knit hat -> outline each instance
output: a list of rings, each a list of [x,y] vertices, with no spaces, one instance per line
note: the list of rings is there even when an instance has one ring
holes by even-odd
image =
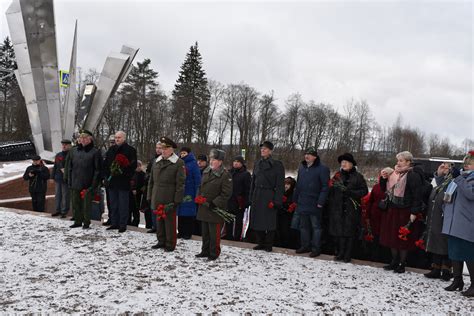
[[[233,161],[237,161],[241,163],[243,165],[245,165],[245,161],[243,157],[241,156],[236,156],[233,160]]]

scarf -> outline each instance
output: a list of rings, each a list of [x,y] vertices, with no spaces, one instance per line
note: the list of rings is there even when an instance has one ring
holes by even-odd
[[[395,170],[390,176],[388,180],[387,189],[387,191],[391,193],[391,195],[395,196],[396,197],[402,198],[404,197],[407,180],[407,174],[411,169],[412,171],[412,167],[408,166],[409,167],[403,167],[403,168],[396,165],[394,168]]]

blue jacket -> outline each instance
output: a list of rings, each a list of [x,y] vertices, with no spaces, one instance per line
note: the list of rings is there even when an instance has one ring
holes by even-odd
[[[197,208],[194,199],[196,196],[199,187],[201,183],[201,173],[195,157],[193,153],[189,153],[186,157],[183,158],[185,165],[185,170],[186,176],[185,185],[184,196],[191,196],[194,201],[181,203],[177,211],[177,216],[196,216]]]
[[[319,156],[311,167],[308,168],[306,161],[303,161],[300,166],[298,172],[296,188],[293,196],[293,200],[297,205],[296,213],[308,215],[315,215],[318,211],[317,205],[325,206],[325,205],[329,190],[328,184],[330,176],[329,168],[320,163]]]
[[[442,233],[448,235],[463,239],[474,243],[474,172],[471,172],[469,175],[465,174],[458,176],[453,181],[458,185],[453,195],[451,203],[445,203],[443,206],[443,211],[444,217]]]

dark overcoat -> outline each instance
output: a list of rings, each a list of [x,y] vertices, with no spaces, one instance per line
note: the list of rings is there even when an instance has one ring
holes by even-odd
[[[270,157],[270,158],[258,160],[255,164],[252,176],[251,189],[251,200],[250,223],[250,227],[256,231],[272,231],[277,229],[277,213],[283,204],[284,182],[285,174],[283,165],[281,162]],[[273,202],[273,208],[270,207],[270,202]]]

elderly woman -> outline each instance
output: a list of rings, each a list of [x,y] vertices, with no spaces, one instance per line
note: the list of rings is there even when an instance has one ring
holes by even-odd
[[[339,261],[350,262],[351,260],[353,244],[359,229],[361,218],[361,198],[368,193],[368,188],[364,177],[356,169],[356,162],[353,156],[349,153],[345,153],[337,158],[342,168],[333,177],[330,181],[330,186],[328,202],[329,220],[329,233],[336,239],[337,253],[335,260]]]
[[[422,210],[422,199],[423,175],[421,170],[412,167],[413,155],[407,151],[396,154],[397,162],[393,172],[389,174],[385,171],[382,172],[382,178],[380,182],[381,187],[388,200],[387,213],[381,223],[381,227],[380,244],[391,249],[392,260],[389,265],[384,266],[384,270],[392,270],[397,273],[404,273],[408,251],[416,249],[415,243],[419,234],[418,223],[415,223],[417,216]],[[408,235],[401,235],[400,230],[401,226],[408,228]]]
[[[432,254],[432,270],[424,275],[429,278],[440,278],[443,280],[448,281],[452,278],[451,267],[451,263],[448,257],[448,247],[447,236],[442,234],[441,232],[443,224],[443,210],[442,210],[444,194],[449,183],[460,173],[452,168],[451,164],[444,162],[438,168],[434,175],[436,186],[432,190],[428,203],[425,234],[426,238],[426,251]]]
[[[453,283],[445,289],[448,291],[463,290],[464,285],[462,277],[463,267],[463,262],[465,261],[469,271],[471,283],[469,289],[461,294],[468,297],[474,297],[474,151],[470,151],[468,155],[464,158],[464,167],[462,173],[449,184],[446,190],[444,198],[445,203],[443,207],[444,217],[442,233],[448,235],[448,251],[449,257],[452,261],[454,278]]]

